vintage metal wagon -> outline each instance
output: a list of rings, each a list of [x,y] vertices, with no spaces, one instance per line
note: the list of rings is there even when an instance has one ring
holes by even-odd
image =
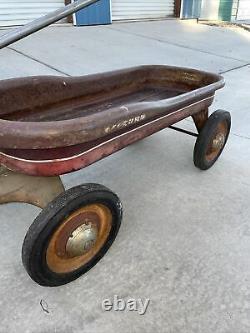
[[[0,81],[0,203],[15,202],[28,202],[43,209],[31,226],[24,240],[22,255],[24,266],[33,280],[43,286],[58,286],[72,281],[93,267],[104,255],[116,237],[122,220],[122,205],[117,195],[102,185],[94,184],[84,184],[65,191],[59,176],[85,167],[133,143],[167,127],[195,136],[196,140],[193,157],[195,166],[203,170],[210,168],[219,157],[226,143],[230,131],[231,121],[229,111],[217,110],[208,117],[208,108],[213,102],[215,91],[224,86],[224,79],[219,75],[191,69],[165,66],[141,66],[107,73],[72,78],[44,76],[21,78]],[[0,48],[52,22],[51,15],[38,24],[32,23],[29,28],[22,28],[17,35],[12,33],[0,42]],[[198,134],[172,126],[177,122],[190,116],[194,119]],[[86,6],[94,1],[79,1],[53,16],[54,21],[73,10],[80,9],[75,5]]]

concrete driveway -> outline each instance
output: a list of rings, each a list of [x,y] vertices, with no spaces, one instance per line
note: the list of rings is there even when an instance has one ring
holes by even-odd
[[[87,274],[71,284],[57,288],[42,288],[30,280],[22,266],[20,257],[22,242],[26,232],[39,210],[29,205],[9,204],[0,207],[0,248],[1,257],[0,280],[0,333],[26,332],[41,333],[105,332],[224,333],[250,333],[250,327],[250,143],[250,79],[250,33],[240,29],[213,27],[169,20],[149,22],[114,24],[110,26],[102,26],[78,28],[70,27],[52,27],[38,33],[0,52],[0,79],[28,75],[81,75],[141,64],[163,64],[192,67],[205,70],[224,73],[228,85],[218,93],[211,111],[222,108],[231,112],[233,121],[232,133],[225,151],[216,165],[207,172],[201,172],[193,166],[192,158],[194,138],[166,129],[101,161],[86,169],[63,177],[66,188],[86,182],[96,182],[106,185],[119,194],[124,206],[124,219],[118,238],[104,259]],[[115,294],[125,300],[129,298],[150,298],[150,303],[145,315],[140,315],[136,312],[103,311],[101,304],[105,298],[113,299]],[[182,121],[183,126],[193,129],[192,121]]]

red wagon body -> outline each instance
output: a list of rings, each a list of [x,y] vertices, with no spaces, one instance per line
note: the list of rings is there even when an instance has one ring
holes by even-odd
[[[213,100],[215,91],[224,86],[224,80],[221,76],[191,69],[162,66],[142,66],[112,72],[75,78],[55,77],[36,77],[6,80],[1,82],[0,91],[0,163],[12,170],[32,175],[49,176],[64,174],[84,167],[130,144],[179,121],[189,116],[194,116],[208,109]]]

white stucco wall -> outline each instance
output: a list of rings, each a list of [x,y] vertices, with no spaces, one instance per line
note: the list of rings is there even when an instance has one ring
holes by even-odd
[[[237,10],[237,15],[236,19],[239,20],[250,20],[250,0],[240,0],[239,3],[238,12]]]

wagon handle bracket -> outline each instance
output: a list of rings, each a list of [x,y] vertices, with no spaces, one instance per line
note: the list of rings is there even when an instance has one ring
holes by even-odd
[[[1,185],[0,190],[0,205],[3,204],[15,202],[29,203],[34,205],[40,208],[43,208],[56,197],[61,193],[64,192],[64,187],[62,182],[59,176],[53,177],[45,177],[31,176],[14,172],[7,169],[0,165],[0,181]]]

